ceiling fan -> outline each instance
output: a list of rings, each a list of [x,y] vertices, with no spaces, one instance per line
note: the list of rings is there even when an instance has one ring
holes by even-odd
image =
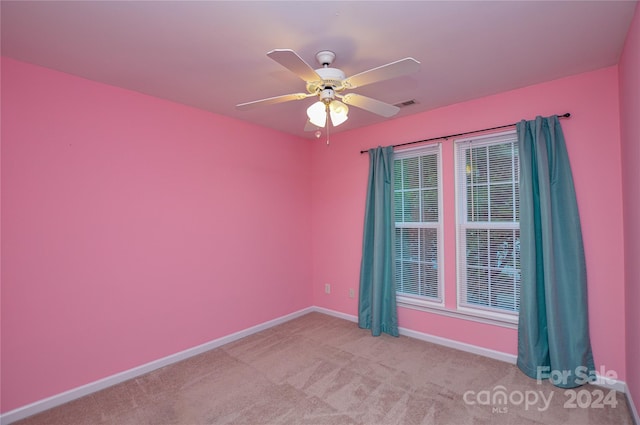
[[[344,72],[339,69],[330,67],[336,56],[334,52],[326,50],[321,51],[316,54],[316,58],[321,67],[315,70],[304,61],[297,53],[290,49],[276,49],[266,53],[269,57],[295,74],[306,83],[306,93],[302,92],[284,95],[238,104],[236,108],[240,110],[245,110],[260,106],[276,104],[296,100],[300,100],[315,96],[318,100],[307,109],[308,120],[314,127],[304,129],[311,130],[317,127],[328,127],[328,117],[334,127],[343,123],[348,117],[348,104],[387,118],[396,115],[400,108],[396,106],[365,96],[353,93],[342,94],[345,90],[354,89],[366,85],[402,76],[418,71],[420,64],[417,60],[409,57],[359,73],[347,78]]]

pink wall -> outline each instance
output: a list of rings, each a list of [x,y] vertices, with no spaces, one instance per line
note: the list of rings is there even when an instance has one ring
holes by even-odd
[[[329,148],[322,143],[314,144],[312,156],[313,167],[312,186],[313,278],[314,304],[353,315],[357,314],[357,299],[348,298],[348,288],[358,288],[368,157],[358,151],[379,145],[388,145],[490,127],[551,114],[572,113],[572,118],[562,121],[573,171],[582,223],[587,263],[591,336],[596,364],[615,371],[622,380],[625,376],[624,331],[624,280],[621,171],[617,66],[450,106],[412,116],[390,120],[382,124],[334,135]],[[513,354],[517,352],[515,330],[401,308],[399,312],[400,326],[418,331]],[[455,229],[453,183],[453,141],[444,141],[443,146],[443,164],[445,247],[445,289],[447,304],[455,306]],[[332,283],[332,294],[324,294],[324,283]]]
[[[640,215],[640,147],[640,6],[636,6],[635,14],[627,38],[619,66],[620,90],[620,115],[624,209],[625,256],[626,301],[626,338],[627,384],[636,408],[640,408],[640,347],[640,289],[640,224],[637,219]]]
[[[191,108],[4,58],[2,62],[2,413],[309,306],[312,300],[310,281],[310,145],[294,137]]]

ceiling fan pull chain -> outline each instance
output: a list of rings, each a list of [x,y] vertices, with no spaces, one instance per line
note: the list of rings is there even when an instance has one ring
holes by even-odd
[[[329,127],[330,127],[329,123],[330,119],[329,112],[329,104],[326,104],[326,112],[327,116],[326,123],[326,134],[327,136],[326,141],[326,145],[329,146]]]

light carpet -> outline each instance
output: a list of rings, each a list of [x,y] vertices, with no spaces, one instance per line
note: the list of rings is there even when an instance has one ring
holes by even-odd
[[[327,424],[368,424],[520,424],[606,424],[633,425],[624,395],[591,385],[575,389],[575,401],[571,403],[572,394],[545,382],[540,383],[525,376],[514,365],[402,336],[398,338],[388,336],[374,337],[351,322],[318,313],[312,313],[221,347],[17,422],[22,425],[93,424],[184,424]],[[507,400],[498,397],[503,392]]]

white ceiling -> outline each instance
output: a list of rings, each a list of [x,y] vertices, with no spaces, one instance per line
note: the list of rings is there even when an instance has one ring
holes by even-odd
[[[314,135],[303,131],[306,121],[305,108],[315,100],[311,98],[239,112],[235,104],[274,96],[305,91],[304,81],[265,55],[275,48],[291,48],[316,69],[315,52],[330,49],[338,55],[332,66],[343,70],[347,76],[406,57],[413,57],[422,63],[419,73],[362,87],[352,91],[393,104],[413,99],[418,103],[400,110],[398,117],[500,92],[617,64],[636,5],[636,1],[405,1],[294,1],[97,1],[4,1],[0,2],[2,55],[210,111],[309,138]],[[352,107],[347,122],[331,131],[341,131],[377,123],[386,119]]]

